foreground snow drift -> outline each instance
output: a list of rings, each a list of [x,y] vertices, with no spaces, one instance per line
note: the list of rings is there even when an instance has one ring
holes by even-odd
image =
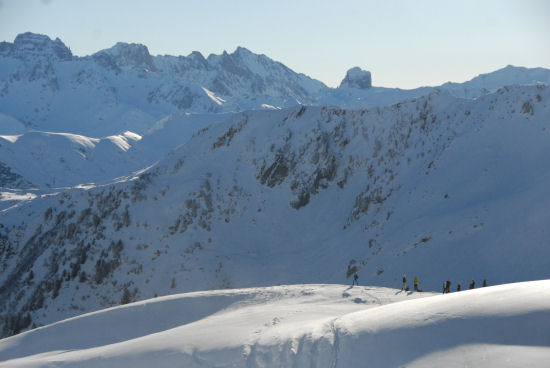
[[[125,367],[173,367],[334,367],[371,366],[375,367],[472,366],[520,366],[541,367],[547,364],[550,354],[550,280],[502,285],[446,295],[427,293],[406,293],[395,289],[334,285],[300,285],[189,293],[159,298],[87,314],[8,338],[0,340],[0,367],[26,366]]]

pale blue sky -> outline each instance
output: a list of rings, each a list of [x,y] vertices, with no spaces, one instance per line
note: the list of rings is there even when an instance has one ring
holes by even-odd
[[[337,86],[348,68],[355,66],[372,71],[373,85],[389,87],[412,88],[424,85],[436,85],[449,81],[461,82],[508,65],[550,68],[550,1],[544,0],[379,1],[277,0],[225,0],[180,1],[158,0],[0,0],[0,40],[12,42],[17,34],[28,31],[45,34],[54,39],[58,36],[76,55],[83,56],[114,45],[117,41],[143,43],[152,54],[187,55],[196,49],[206,56],[211,53],[232,52],[239,45],[281,62],[297,72],[304,73],[333,87]]]

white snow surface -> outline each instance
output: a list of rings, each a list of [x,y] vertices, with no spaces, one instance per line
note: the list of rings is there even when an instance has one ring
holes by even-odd
[[[222,106],[225,101],[225,100],[221,98],[216,96],[215,93],[203,87],[202,88],[209,98],[213,100],[216,104]]]
[[[447,294],[407,292],[389,288],[322,284],[308,284],[196,292],[156,298],[83,315],[0,340],[0,366],[5,367],[221,367],[533,367],[546,367],[550,354],[550,279],[496,286]]]
[[[78,134],[32,131],[17,135],[0,135],[0,162],[8,166],[13,171],[20,175],[30,184],[20,186],[16,189],[34,187],[47,191],[51,188],[70,187],[88,183],[104,183],[144,168],[152,164],[174,148],[186,142],[198,130],[210,123],[225,119],[224,114],[214,115],[188,115],[174,114],[158,121],[144,136],[127,130],[119,134],[98,138],[90,137]],[[14,188],[10,182],[2,185],[0,176],[0,187]]]

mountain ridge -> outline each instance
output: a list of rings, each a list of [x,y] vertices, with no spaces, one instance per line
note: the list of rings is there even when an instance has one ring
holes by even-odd
[[[301,105],[334,105],[350,108],[364,108],[392,104],[408,98],[416,98],[439,89],[446,90],[459,97],[475,98],[505,86],[504,80],[519,84],[538,82],[550,84],[550,71],[546,69],[505,68],[493,73],[475,78],[470,82],[458,84],[448,83],[438,87],[425,87],[411,90],[389,89],[381,87],[363,88],[371,85],[370,76],[360,83],[361,88],[329,88],[321,82],[294,71],[262,54],[256,54],[240,46],[233,53],[211,54],[206,58],[197,50],[187,56],[151,55],[144,44],[118,43],[112,47],[84,57],[74,56],[60,39],[51,40],[48,36],[26,33],[16,37],[14,43],[0,42],[0,111],[23,124],[27,129],[80,134],[96,137],[120,134],[127,130],[142,135],[158,121],[173,113],[207,113],[236,112],[254,109],[281,108]],[[477,81],[492,79],[489,84]]]
[[[21,122],[30,129],[84,134],[95,136],[119,134],[126,129],[142,135],[157,121],[174,112],[201,113],[214,113],[245,110],[253,108],[261,109],[263,105],[278,106],[313,101],[312,94],[326,87],[321,83],[301,74],[295,73],[282,64],[274,61],[263,55],[257,55],[240,48],[231,54],[211,55],[206,59],[196,52],[187,57],[151,56],[144,45],[120,43],[110,48],[85,57],[74,57],[59,39],[53,41],[46,36],[27,33],[17,37],[13,44],[4,42],[0,45],[0,108],[3,113]],[[64,47],[70,57],[56,58],[55,47]],[[128,121],[124,116],[136,110],[141,116]],[[24,109],[29,104],[33,105],[33,110]]]
[[[300,73],[296,73],[280,63],[239,46],[233,53],[211,54],[206,58],[196,51],[187,56],[152,56],[144,44],[118,43],[112,47],[84,57],[73,56],[60,39],[51,40],[48,36],[26,33],[17,36],[14,43],[2,42],[0,48],[0,137],[1,163],[5,174],[0,185],[14,191],[34,187],[40,190],[90,183],[103,183],[149,166],[208,124],[218,122],[227,114],[250,110],[278,109],[295,106],[338,106],[348,109],[365,109],[388,105],[440,91],[462,98],[478,98],[507,84],[550,83],[550,71],[542,68],[529,69],[509,66],[491,73],[481,75],[465,83],[447,83],[438,87],[425,87],[412,90],[391,89],[372,86],[370,72],[351,68],[352,78],[343,80],[342,88],[333,89]],[[128,131],[143,136],[167,119],[172,119],[171,128],[183,136],[180,141],[159,130],[152,139],[132,143],[129,150],[116,152],[117,168],[107,160],[94,160],[93,156],[104,157],[103,148],[93,149],[86,155],[66,142],[56,149],[50,148],[51,133],[74,134],[84,136],[91,140],[122,136]],[[162,147],[156,151],[144,143],[155,140]],[[175,129],[176,120],[189,127]],[[32,144],[22,144],[30,140],[25,135],[33,135]],[[71,168],[65,162],[73,162]],[[16,142],[14,136],[21,136]]]

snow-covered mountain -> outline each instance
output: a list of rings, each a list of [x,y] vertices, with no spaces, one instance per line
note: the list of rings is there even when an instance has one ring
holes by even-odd
[[[492,92],[504,86],[521,85],[531,84],[532,85],[543,84],[550,85],[550,77],[549,70],[544,68],[527,68],[508,65],[508,66],[493,72],[479,75],[471,80],[460,84],[448,82],[440,87],[457,96],[467,98],[474,98],[484,94]]]
[[[103,138],[93,138],[76,134],[32,131],[14,135],[0,135],[0,168],[5,168],[0,173],[0,187],[21,190],[35,188],[34,192],[49,192],[60,188],[92,183],[105,183],[143,169],[153,164],[173,149],[185,143],[196,132],[208,125],[226,119],[225,114],[211,115],[194,114],[190,115],[179,115],[173,114],[159,121],[142,136],[128,131]]]
[[[2,337],[90,311],[162,295],[198,290],[303,283],[342,283],[357,271],[363,284],[399,287],[402,274],[419,276],[424,290],[438,291],[447,278],[466,286],[472,279],[493,284],[547,278],[548,238],[550,168],[543,163],[550,154],[550,69],[507,67],[464,82],[407,90],[373,87],[371,73],[356,67],[349,70],[339,88],[330,88],[273,60],[242,48],[220,55],[152,56],[145,45],[121,43],[86,57],[75,57],[61,40],[25,32],[12,43],[0,42],[0,327]],[[331,349],[322,351],[326,339],[314,334],[322,327],[311,320],[311,335],[297,335],[295,329],[274,345],[273,335],[260,335],[254,344],[241,340],[230,346],[220,343],[205,353],[207,361],[235,353],[253,366],[266,361],[287,366],[299,361],[326,361],[337,345],[339,365],[348,367],[364,356],[348,353],[356,340],[360,344],[373,326],[351,318],[366,330],[335,327]],[[54,346],[42,351],[34,341],[23,349],[20,341],[52,331],[52,327],[0,342],[0,361],[60,349],[91,349],[66,356],[72,361],[93,360],[108,342],[99,339],[90,345]],[[396,302],[406,297],[387,290],[354,289],[355,296],[336,301],[347,307],[321,318],[336,318],[370,303]],[[214,298],[230,310],[279,292],[268,289],[203,293],[210,302]],[[438,365],[444,358],[427,348],[422,355],[396,357],[395,364]],[[336,289],[315,286],[312,293],[324,300],[314,306],[331,312]],[[540,354],[536,348],[545,335],[510,343],[522,354]],[[131,339],[165,330],[153,328],[118,336],[124,351],[135,344]],[[473,355],[489,350],[493,360],[500,349],[480,345],[472,341]],[[300,287],[283,287],[283,294],[308,299]],[[141,303],[165,307],[180,296]],[[463,340],[446,346],[454,357],[462,351]],[[89,316],[61,325],[79,328]],[[110,354],[131,358],[115,348]],[[308,340],[319,352],[310,354]],[[281,305],[268,297],[263,303]]]
[[[52,41],[48,36],[25,33],[17,36],[13,43],[0,42],[0,112],[21,122],[28,129],[98,136],[114,135],[128,130],[142,135],[157,121],[174,112],[202,113],[236,111],[273,106],[291,106],[300,103],[311,103],[317,100],[319,91],[327,88],[322,83],[295,72],[263,55],[254,54],[246,49],[238,48],[233,54],[211,55],[205,59],[198,51],[186,56],[151,56],[144,45],[120,43],[111,48],[86,57],[75,57],[59,38]]]
[[[299,285],[200,292],[161,297],[80,316],[43,327],[0,341],[0,364],[4,367],[44,367],[49,366],[80,367],[215,367],[391,367],[546,367],[550,358],[550,280],[496,286],[445,295],[399,291],[395,289],[337,285]]]
[[[0,311],[4,335],[108,306],[184,291],[299,283],[341,283],[358,271],[362,284],[398,286],[403,273],[419,276],[424,290],[440,290],[442,281],[449,279],[466,285],[471,279],[488,280],[490,284],[547,278],[549,203],[550,167],[543,164],[550,153],[550,89],[544,85],[507,87],[476,99],[461,99],[443,91],[389,106],[358,110],[319,106],[304,106],[272,111],[250,111],[226,116],[225,120],[199,130],[192,138],[145,171],[110,184],[76,188],[35,198],[0,213]],[[171,128],[168,122],[158,124],[156,132]]]
[[[503,87],[517,85],[550,85],[550,70],[542,68],[527,68],[508,65],[508,66],[493,72],[480,75],[467,82],[459,83],[448,82],[440,86],[424,87],[407,90],[396,88],[372,87],[371,76],[370,72],[362,70],[356,67],[349,70],[339,88],[325,90],[319,101],[320,105],[335,105],[346,108],[361,109],[394,104],[407,99],[417,98],[438,91],[443,91],[460,98],[473,99],[493,92]]]
[[[550,83],[550,71],[542,68],[530,69],[509,66],[493,73],[482,75],[462,84],[450,83],[437,87],[427,87],[410,90],[391,89],[379,87],[372,88],[371,73],[356,67],[349,70],[339,88],[328,88],[323,83],[296,72],[264,55],[255,54],[244,48],[240,47],[230,54],[204,56],[196,51],[187,56],[152,56],[145,45],[118,43],[109,49],[84,57],[76,57],[60,39],[52,40],[47,36],[30,33],[17,35],[13,43],[0,42],[0,135],[22,134],[21,128],[50,132],[59,132],[98,137],[116,135],[129,131],[142,135],[158,121],[173,113],[208,113],[235,112],[253,109],[272,109],[301,105],[335,105],[351,108],[364,108],[395,103],[408,98],[419,97],[439,89],[446,90],[459,97],[475,98],[510,84]],[[13,120],[8,125],[7,118]]]
[[[129,149],[133,143],[142,138],[138,135],[128,132],[124,134],[109,137],[102,139],[96,139],[74,134],[64,133],[30,132],[22,135],[8,136],[0,136],[0,155],[5,166],[18,168],[24,178],[28,180],[28,186],[44,187],[77,185],[79,183],[89,183],[102,178],[105,180],[126,174],[133,168],[129,164],[127,157],[121,157],[123,153]],[[13,183],[6,179],[0,185],[9,187]],[[142,162],[137,167],[142,168]]]
[[[339,88],[328,88],[318,81],[292,71],[280,63],[242,48],[230,54],[203,56],[197,51],[187,56],[152,56],[145,45],[120,43],[87,57],[75,57],[61,40],[30,33],[18,35],[13,43],[0,42],[0,138],[0,169],[0,187],[8,188],[3,193],[37,188],[33,195],[48,193],[53,188],[90,183],[103,183],[150,166],[207,124],[225,119],[219,114],[254,109],[262,110],[304,105],[333,105],[345,108],[363,109],[389,105],[438,91],[446,91],[455,96],[466,98],[479,97],[507,85],[550,83],[550,71],[542,68],[531,69],[511,67],[477,77],[466,83],[448,83],[442,86],[407,90],[372,87],[371,73],[356,67],[349,70]],[[182,137],[159,132],[157,128],[168,120],[189,124]],[[10,194],[0,196],[1,208],[12,205]],[[144,140],[127,139],[128,136],[143,136]],[[156,131],[153,139],[147,139],[152,131]],[[155,147],[146,142],[157,142]]]

